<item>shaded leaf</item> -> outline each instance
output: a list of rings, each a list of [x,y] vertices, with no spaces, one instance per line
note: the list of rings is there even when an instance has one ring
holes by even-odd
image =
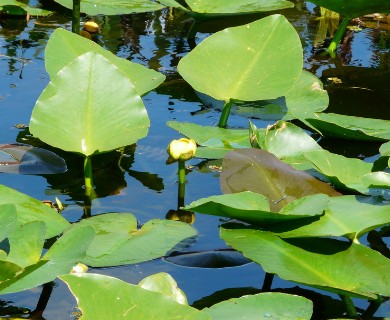
[[[30,132],[44,142],[67,151],[77,152],[88,156],[98,152],[104,152],[133,143],[147,135],[150,122],[145,108],[141,99],[130,80],[109,61],[101,55],[94,52],[88,52],[78,57],[61,70],[51,81],[41,94],[33,110],[30,122]]]
[[[83,37],[75,34],[64,29],[57,28],[50,37],[45,50],[45,63],[46,69],[52,80],[59,71],[79,56],[90,51],[100,54],[116,66],[132,83],[136,89],[139,95],[143,95],[161,84],[165,79],[164,75],[141,65],[116,56],[109,51],[104,49],[98,44]],[[102,77],[107,78],[107,76]]]
[[[195,90],[206,94],[218,100],[228,101],[234,99],[249,101],[278,98],[289,91],[302,72],[302,49],[298,34],[284,16],[278,15],[273,15],[242,26],[229,28],[212,35],[205,39],[180,61],[178,65],[178,71],[182,76]]]
[[[151,220],[146,223],[139,229],[137,229],[137,222],[134,216],[128,213],[108,213],[83,220],[73,225],[71,230],[86,226],[90,226],[94,228],[96,236],[88,249],[86,258],[82,260],[83,263],[95,267],[112,266],[138,263],[158,258],[165,255],[174,247],[183,241],[196,235],[196,230],[188,224],[176,221],[164,220]]]
[[[60,234],[63,230],[69,226],[69,224],[66,219],[61,216],[58,212],[39,201],[15,190],[2,185],[0,185],[0,205],[12,203],[16,208],[17,216],[17,221],[19,224],[23,224],[34,221],[41,221],[45,222],[47,229],[45,238],[50,238]]]
[[[67,167],[65,161],[54,153],[45,149],[19,144],[4,144],[0,146],[0,172],[27,174],[53,174],[67,172]]]
[[[266,272],[275,274],[284,279],[338,293],[376,299],[377,295],[389,296],[390,292],[390,279],[388,272],[390,265],[390,260],[384,257],[379,253],[362,245],[330,239],[322,239],[314,238],[309,241],[303,241],[297,240],[290,242],[285,241],[269,232],[247,229],[239,229],[221,228],[221,237],[227,244],[240,251],[247,257],[260,264]]]
[[[271,211],[277,212],[288,203],[298,198],[308,195],[323,193],[332,196],[341,195],[325,183],[320,181],[306,173],[295,169],[284,163],[267,151],[256,149],[243,149],[228,153],[223,160],[223,167],[220,180],[222,191],[225,193],[236,193],[244,191],[250,191],[262,194],[266,196],[270,204]]]
[[[189,320],[210,319],[207,315],[196,309],[189,306],[180,304],[165,295],[144,289],[138,286],[127,283],[115,278],[97,274],[90,274],[72,275],[60,275],[60,279],[66,282],[74,296],[77,298],[78,306],[82,313],[80,320],[93,320],[101,318],[108,319],[152,319],[171,320],[176,319],[180,320],[184,319]]]
[[[237,298],[230,299],[216,304],[208,308],[202,310],[210,316],[214,320],[224,320],[251,319],[266,320],[270,319],[287,320],[296,319],[305,320],[310,320],[313,312],[313,304],[310,300],[300,296],[274,292],[267,292],[254,295],[248,295]]]

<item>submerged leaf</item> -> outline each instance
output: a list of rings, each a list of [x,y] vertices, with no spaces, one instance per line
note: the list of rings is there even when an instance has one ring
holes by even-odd
[[[262,194],[266,196],[270,204],[271,211],[277,212],[288,203],[303,196],[321,193],[331,196],[341,195],[325,183],[320,181],[306,173],[295,169],[281,161],[272,154],[266,151],[257,149],[241,149],[243,150],[233,151],[227,154],[224,159],[220,182],[223,193],[235,193],[245,191],[250,191]]]

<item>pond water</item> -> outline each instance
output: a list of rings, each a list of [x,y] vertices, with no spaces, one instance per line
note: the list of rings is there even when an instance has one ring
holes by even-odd
[[[98,156],[94,162],[96,190],[99,198],[92,202],[92,214],[111,212],[132,212],[142,224],[153,218],[164,219],[169,211],[177,209],[177,165],[166,165],[166,147],[171,140],[181,136],[166,125],[169,120],[186,121],[206,125],[217,125],[221,111],[205,107],[189,85],[178,75],[176,68],[178,61],[192,49],[185,37],[191,25],[191,19],[183,13],[167,9],[157,12],[118,16],[101,16],[94,18],[100,27],[100,32],[93,40],[117,55],[156,70],[166,75],[167,79],[161,86],[143,97],[151,122],[151,126],[147,137],[125,150],[126,157],[122,160],[123,172],[117,165],[120,153],[114,152]],[[319,76],[330,94],[330,112],[384,119],[390,119],[390,33],[387,24],[366,19],[370,27],[362,27],[360,31],[350,31],[334,59],[316,54],[320,49],[322,41],[320,23],[315,7],[309,3],[299,2],[296,7],[282,12],[297,29],[304,45],[304,68]],[[71,13],[56,6],[57,12],[47,17],[32,17],[27,21],[20,19],[1,19],[0,25],[0,143],[24,143],[40,146],[44,145],[30,136],[27,129],[17,128],[17,124],[28,124],[33,107],[41,92],[50,81],[44,67],[44,49],[50,34],[58,27],[70,29]],[[240,294],[261,288],[264,274],[260,266],[253,263],[235,267],[218,269],[182,267],[160,259],[136,265],[92,270],[104,274],[111,275],[136,284],[143,278],[154,273],[164,271],[172,275],[186,294],[190,303],[208,304],[206,297],[224,289],[240,288]],[[28,175],[0,174],[0,183],[41,200],[59,198],[66,208],[62,213],[71,222],[77,221],[83,217],[83,191],[82,158],[52,149],[65,159],[69,168],[68,173],[53,175]],[[220,194],[219,173],[212,168],[220,162],[191,159],[185,203],[212,195]],[[226,244],[219,237],[218,228],[221,218],[197,214],[193,225],[200,234],[188,251],[203,251],[226,248]],[[76,302],[62,282],[56,281],[47,306],[43,314],[44,319],[64,319],[75,318]],[[349,156],[368,158],[377,156],[378,144],[348,143],[326,139],[320,142],[332,151]],[[42,288],[37,288],[26,292],[2,296],[0,305],[28,308],[32,310],[36,307]],[[237,25],[262,17],[258,15],[241,18],[232,18],[203,23],[200,27],[195,40],[197,44],[210,34],[227,26]],[[249,119],[235,113],[229,120],[229,127],[247,127]],[[273,288],[292,288],[297,284],[275,279]],[[264,127],[274,121],[253,118],[256,127]],[[385,304],[378,312],[378,316],[390,311],[390,307]],[[221,295],[230,294],[222,290]]]

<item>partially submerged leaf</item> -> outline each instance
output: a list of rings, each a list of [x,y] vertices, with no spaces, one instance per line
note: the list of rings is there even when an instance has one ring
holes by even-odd
[[[327,184],[316,179],[305,172],[299,171],[286,164],[267,151],[256,149],[243,149],[228,153],[224,158],[220,181],[223,193],[235,193],[245,191],[251,191],[265,195],[269,200],[271,211],[277,212],[289,202],[307,195],[322,193],[332,196],[341,195]]]
[[[228,101],[232,99],[250,101],[276,98],[284,95],[290,90],[302,72],[302,46],[296,31],[283,15],[273,15],[242,26],[229,28],[212,35],[205,39],[180,61],[178,65],[178,71],[182,76],[195,90],[206,94],[218,100]]]
[[[65,161],[54,153],[45,149],[19,144],[4,144],[0,146],[0,172],[27,174],[53,174],[66,172],[67,168]]]
[[[248,295],[237,298],[230,299],[216,304],[208,308],[201,310],[206,313],[214,320],[226,320],[249,319],[266,320],[270,319],[287,320],[297,319],[302,320],[310,320],[313,312],[313,304],[310,300],[300,296],[274,292],[267,292],[254,295]]]
[[[247,257],[260,264],[266,272],[275,274],[284,279],[342,294],[353,295],[372,299],[376,299],[378,295],[390,296],[390,277],[388,276],[390,268],[390,261],[379,253],[362,245],[338,240],[313,238],[308,241],[298,239],[287,242],[270,232],[241,228],[227,228],[221,227],[221,238],[225,240],[227,244],[240,251]]]
[[[113,319],[143,319],[180,320],[184,319],[193,320],[205,320],[210,319],[206,314],[192,307],[178,303],[171,298],[159,293],[143,289],[139,286],[130,284],[115,278],[97,274],[90,274],[74,275],[70,274],[60,276],[60,279],[64,281],[69,287],[74,296],[77,298],[78,306],[82,313],[80,320]]]
[[[150,122],[145,107],[132,82],[113,64],[100,54],[93,52],[87,52],[76,58],[59,72],[51,81],[40,96],[33,110],[30,122],[30,131],[34,136],[51,145],[62,149],[66,151],[77,152],[86,156],[101,152],[105,152],[134,143],[147,135]]]

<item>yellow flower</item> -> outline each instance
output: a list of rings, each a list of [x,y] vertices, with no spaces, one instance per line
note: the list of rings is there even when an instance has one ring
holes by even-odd
[[[195,156],[196,151],[197,147],[196,142],[192,139],[182,138],[178,140],[173,140],[169,145],[167,149],[167,151],[171,159],[175,161],[179,160],[181,161],[185,161],[190,159]]]
[[[92,21],[87,21],[86,23],[85,21],[84,28],[85,30],[91,33],[95,33],[98,32],[99,28],[98,24],[96,22]]]

